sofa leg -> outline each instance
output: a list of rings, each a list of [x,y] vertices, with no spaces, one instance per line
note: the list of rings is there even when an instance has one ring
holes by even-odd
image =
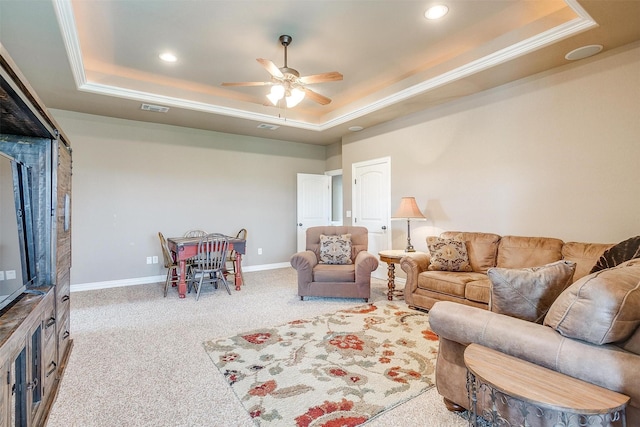
[[[462,412],[466,410],[465,408],[450,400],[445,397],[443,399],[446,407],[449,411],[454,412]]]
[[[367,303],[368,303],[368,298],[364,298],[364,302]]]
[[[302,296],[300,296],[300,300],[303,301],[304,299],[304,297]]]

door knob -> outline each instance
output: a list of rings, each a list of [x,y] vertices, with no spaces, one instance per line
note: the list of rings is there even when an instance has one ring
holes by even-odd
[[[388,228],[386,226],[382,226],[382,230],[386,230]]]
[[[302,223],[298,223],[298,227],[299,225],[300,227],[304,225]]]

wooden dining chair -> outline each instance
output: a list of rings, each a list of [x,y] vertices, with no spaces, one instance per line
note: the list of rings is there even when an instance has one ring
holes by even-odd
[[[229,275],[233,275],[234,277],[239,274],[243,284],[244,280],[241,269],[240,269],[239,273],[236,269],[236,261],[238,258],[238,254],[236,250],[231,250],[228,255],[225,270],[225,274]],[[247,231],[244,227],[237,232],[236,237],[241,239],[246,240],[247,236]]]
[[[201,238],[198,244],[197,254],[190,267],[190,276],[188,279],[188,293],[197,283],[196,296],[196,300],[198,300],[202,289],[202,285],[206,283],[213,283],[217,289],[218,282],[222,281],[228,293],[231,294],[229,286],[224,274],[225,267],[229,243],[227,236],[218,233],[214,233]]]
[[[203,230],[193,229],[195,230],[190,230],[184,233],[183,237],[187,238],[196,237],[202,237],[208,235],[206,234],[210,234]]]
[[[164,263],[164,267],[168,269],[164,288],[164,297],[167,296],[169,284],[177,284],[179,281],[179,265],[173,258],[168,247],[167,240],[160,231],[158,234],[162,249]]]

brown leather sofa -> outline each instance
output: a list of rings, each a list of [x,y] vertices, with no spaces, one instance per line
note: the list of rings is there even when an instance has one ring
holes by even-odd
[[[468,409],[467,382],[467,370],[464,363],[464,351],[469,344],[476,343],[556,371],[624,394],[631,398],[626,410],[627,426],[640,426],[640,259],[635,259],[605,270],[590,274],[575,282],[554,301],[542,324],[531,322],[458,303],[443,301],[434,304],[428,314],[432,330],[439,335],[440,342],[436,370],[436,387],[450,410]],[[479,412],[491,406],[486,396],[478,401]],[[506,408],[507,418],[512,422],[520,416]],[[556,424],[538,419],[537,423],[544,426]]]
[[[576,265],[573,282],[588,274],[599,258],[612,244],[565,242],[557,238],[539,237],[505,236],[489,233],[448,231],[441,234],[442,238],[451,239],[459,235],[465,241],[472,272],[433,271],[428,270],[430,258],[428,254],[419,254],[402,258],[400,263],[407,276],[404,291],[405,302],[411,307],[428,310],[438,301],[452,301],[471,306],[487,309],[489,304],[491,283],[486,273],[489,268],[494,267],[514,269],[540,266],[561,260],[574,261]]]
[[[357,226],[320,226],[318,227],[309,227],[306,232],[306,250],[293,255],[290,260],[292,267],[297,270],[298,278],[298,294],[301,300],[306,296],[356,298],[364,298],[366,303],[370,297],[371,273],[378,267],[378,259],[368,251],[368,228]],[[351,263],[342,265],[320,263],[320,247],[321,235],[330,236],[339,236],[349,234],[351,242]]]

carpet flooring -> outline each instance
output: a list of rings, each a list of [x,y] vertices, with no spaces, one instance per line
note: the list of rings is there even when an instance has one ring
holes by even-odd
[[[74,345],[58,396],[47,423],[48,427],[180,426],[251,427],[255,425],[201,345],[205,340],[228,337],[256,328],[273,326],[297,319],[313,317],[362,304],[360,299],[308,298],[301,302],[297,296],[296,273],[291,267],[277,270],[245,273],[246,284],[241,291],[228,295],[224,289],[204,288],[198,302],[193,294],[180,301],[175,288],[163,299],[163,284],[158,283],[93,291],[76,292],[71,295],[71,329]],[[406,427],[450,427],[467,426],[466,421],[448,411],[434,388],[366,423],[367,427],[399,426]],[[386,301],[386,281],[374,279],[371,301]]]

